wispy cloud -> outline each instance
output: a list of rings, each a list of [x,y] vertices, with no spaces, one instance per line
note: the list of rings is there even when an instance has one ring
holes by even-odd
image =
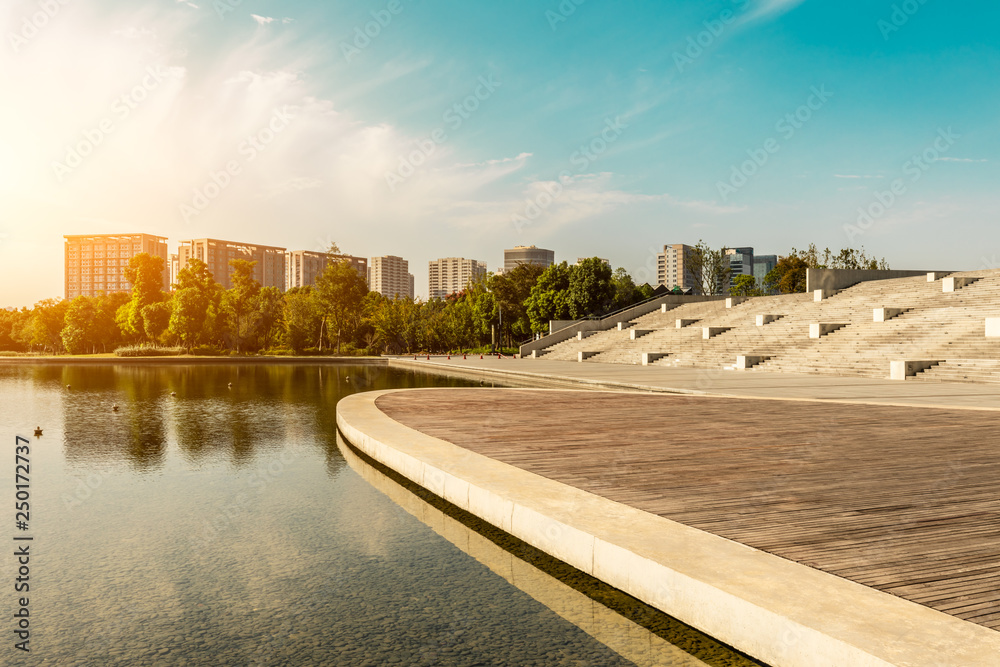
[[[254,14],[251,14],[251,18],[255,20],[259,25],[263,26],[271,23],[277,20],[273,17],[266,17]]]
[[[987,159],[974,159],[966,158],[944,157],[939,157],[936,161],[948,162],[969,163],[985,163],[990,161]]]
[[[884,177],[881,175],[872,175],[850,174],[834,174],[834,178],[845,179],[879,179]]]

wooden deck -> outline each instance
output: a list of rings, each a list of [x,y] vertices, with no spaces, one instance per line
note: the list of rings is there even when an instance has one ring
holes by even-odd
[[[996,630],[1000,630],[1000,415],[990,412],[846,405],[809,402],[562,391],[543,392],[508,389],[433,389],[390,394],[378,399],[378,407],[392,418],[412,428],[532,472],[825,571]]]

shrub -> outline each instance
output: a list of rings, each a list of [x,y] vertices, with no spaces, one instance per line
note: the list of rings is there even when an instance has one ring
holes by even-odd
[[[271,348],[261,352],[261,355],[266,356],[290,356],[294,355],[293,350],[286,348]]]
[[[175,356],[183,355],[185,351],[183,347],[166,347],[135,345],[116,348],[115,355],[119,357],[152,357]]]

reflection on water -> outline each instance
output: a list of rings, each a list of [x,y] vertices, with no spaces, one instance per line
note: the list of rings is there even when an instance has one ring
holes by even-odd
[[[24,665],[632,665],[627,651],[616,652],[599,640],[613,641],[569,615],[538,592],[546,587],[519,589],[523,564],[509,563],[515,579],[471,557],[372,487],[346,464],[336,440],[335,406],[339,398],[360,390],[425,386],[466,386],[470,383],[369,366],[273,365],[49,365],[0,367],[0,432],[7,439],[42,426],[45,436],[31,440],[32,503],[31,650]],[[13,488],[13,459],[0,461],[0,488]],[[0,615],[11,619],[15,599],[0,595]],[[0,551],[4,573],[14,571],[13,549]]]
[[[338,435],[340,451],[351,468],[377,489],[444,538],[504,579],[618,653],[639,667],[696,667],[708,665],[742,667],[751,667],[759,664],[641,602],[541,552],[420,488],[356,450]]]

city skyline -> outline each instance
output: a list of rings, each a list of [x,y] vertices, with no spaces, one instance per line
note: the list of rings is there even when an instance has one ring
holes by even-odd
[[[900,268],[976,269],[1000,264],[1000,233],[992,223],[1000,130],[994,111],[999,93],[984,85],[1000,57],[994,26],[1000,7],[974,2],[975,19],[935,3],[850,3],[774,0],[648,5],[631,12],[591,3],[511,3],[503,8],[375,2],[362,4],[154,3],[55,3],[41,21],[38,3],[14,2],[0,16],[0,79],[7,94],[0,122],[0,277],[5,305],[22,306],[62,294],[63,235],[126,231],[178,238],[252,238],[262,244],[320,251],[332,241],[356,256],[404,255],[412,260],[418,296],[426,297],[428,259],[469,255],[500,267],[499,250],[522,244],[556,248],[561,259],[599,254],[635,274],[656,267],[656,250],[672,239],[721,245],[746,242],[779,254],[807,246],[860,247]]]

